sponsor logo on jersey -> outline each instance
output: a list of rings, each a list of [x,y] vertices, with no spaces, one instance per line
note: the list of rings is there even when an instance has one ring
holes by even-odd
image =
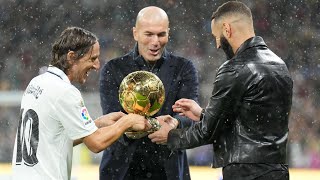
[[[89,114],[87,109],[85,108],[87,107],[82,107],[81,110],[81,115],[85,126],[91,123],[92,121],[92,120]]]

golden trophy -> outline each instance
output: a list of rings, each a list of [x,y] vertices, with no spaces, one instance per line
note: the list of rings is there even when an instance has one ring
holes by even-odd
[[[165,91],[164,86],[161,80],[154,74],[150,72],[146,71],[136,71],[127,75],[122,81],[119,88],[119,97],[120,103],[124,110],[128,113],[133,113],[145,116],[148,121],[152,127],[149,131],[138,131],[126,130],[125,135],[129,138],[134,139],[138,139],[143,137],[157,130],[161,127],[159,123],[155,118],[150,117],[155,114],[159,111],[163,104],[165,99]]]

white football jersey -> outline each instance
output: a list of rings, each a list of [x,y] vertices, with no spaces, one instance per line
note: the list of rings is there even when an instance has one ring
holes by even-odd
[[[12,166],[13,172],[13,179],[28,179],[32,180],[37,179],[41,180],[48,179],[52,179],[65,180],[70,179],[72,164],[73,141],[91,134],[97,130],[94,122],[91,118],[84,104],[80,91],[70,83],[68,78],[63,71],[55,67],[49,67],[47,72],[32,79],[24,93],[22,98],[19,122],[13,154]]]

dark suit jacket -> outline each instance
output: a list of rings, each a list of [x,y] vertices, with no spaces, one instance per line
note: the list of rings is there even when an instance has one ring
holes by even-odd
[[[134,50],[122,57],[111,60],[103,66],[100,77],[100,90],[101,106],[104,114],[121,110],[124,111],[119,103],[118,94],[119,86],[124,77],[130,73],[135,71],[142,70],[151,71],[161,79],[165,87],[165,102],[160,110],[154,117],[168,114],[178,119],[180,123],[178,128],[190,126],[192,120],[179,116],[172,111],[172,106],[179,98],[187,98],[197,100],[198,96],[198,82],[196,70],[192,62],[184,58],[176,56],[164,51],[162,58],[157,61],[156,65],[152,68],[146,63],[142,56],[138,55],[137,45]],[[189,169],[185,150],[171,151],[165,146],[153,143],[146,137],[136,140],[130,139],[123,135],[118,141],[104,151],[100,167],[100,179],[126,179],[133,176],[137,177],[146,176],[151,179],[170,179],[174,180],[178,179],[185,180],[190,179]]]

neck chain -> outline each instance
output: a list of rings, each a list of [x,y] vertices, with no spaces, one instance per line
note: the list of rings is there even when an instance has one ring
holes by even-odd
[[[157,61],[153,63],[148,62],[150,61],[145,60],[145,62],[149,72],[153,72],[154,69],[157,63]]]
[[[154,72],[153,71],[156,65],[156,63],[152,64],[151,64],[147,62],[147,65],[150,72]]]

